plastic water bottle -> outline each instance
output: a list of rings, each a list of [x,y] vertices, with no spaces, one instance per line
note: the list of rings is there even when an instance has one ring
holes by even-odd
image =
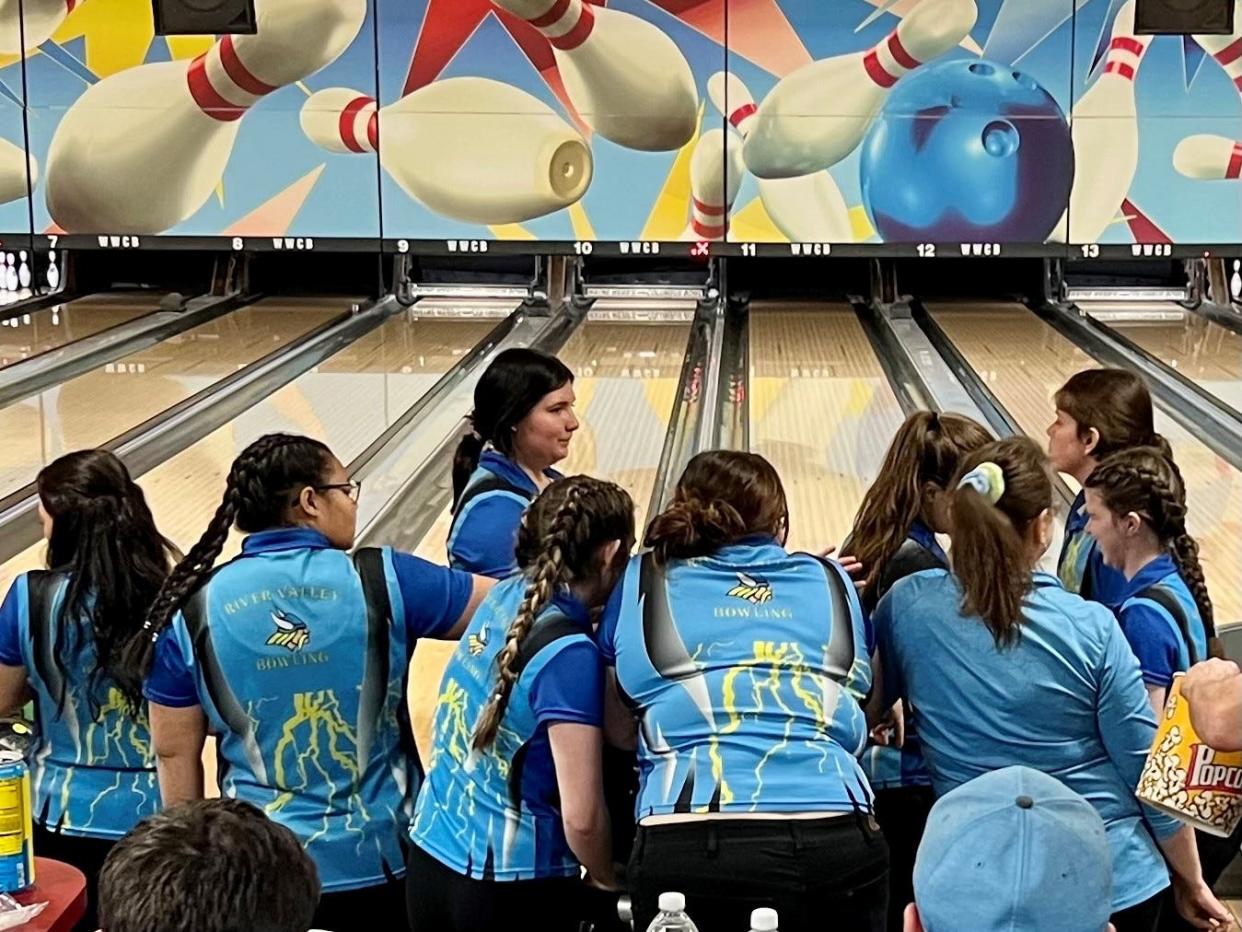
[[[685,911],[685,898],[683,894],[676,892],[665,892],[660,895],[658,901],[659,913],[648,927],[646,932],[698,932],[697,928]]]
[[[775,909],[764,907],[752,911],[750,924],[751,932],[778,932],[778,915]]]

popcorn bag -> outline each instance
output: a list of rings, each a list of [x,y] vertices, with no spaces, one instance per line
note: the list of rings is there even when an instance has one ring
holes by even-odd
[[[1142,801],[1174,816],[1205,832],[1222,837],[1230,836],[1242,819],[1242,752],[1220,753],[1202,743],[1191,726],[1188,702],[1181,697],[1182,673],[1175,676],[1153,746],[1140,779],[1137,794]]]

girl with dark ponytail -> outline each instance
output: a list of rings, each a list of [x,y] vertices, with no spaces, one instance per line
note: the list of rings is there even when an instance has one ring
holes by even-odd
[[[33,697],[39,731],[29,755],[34,795],[37,853],[72,863],[85,873],[89,884],[87,929],[95,929],[95,880],[107,853],[138,821],[156,810],[158,801],[154,755],[139,683],[121,667],[122,648],[138,629],[176,557],[173,547],[158,531],[140,488],[133,482],[124,464],[108,450],[87,450],[67,454],[47,465],[36,477],[40,516],[47,541],[47,570],[24,573],[14,581],[0,609],[0,715],[14,715]]]
[[[1081,486],[1103,459],[1123,450],[1139,447],[1156,447],[1172,462],[1172,452],[1167,441],[1155,431],[1153,405],[1150,393],[1141,376],[1124,369],[1099,368],[1077,372],[1055,393],[1056,418],[1047,430],[1049,457],[1054,470],[1068,475]],[[1063,543],[1058,562],[1058,575],[1068,590],[1109,606],[1115,605],[1124,582],[1117,571],[1107,566],[1087,529],[1085,494],[1080,491],[1067,516]]]
[[[1153,932],[1172,867],[1178,911],[1204,929],[1212,918],[1228,924],[1228,913],[1204,882],[1192,830],[1171,817],[1141,806],[1134,793],[1157,727],[1135,658],[1109,609],[1067,591],[1055,577],[1035,569],[1051,538],[1052,483],[1048,460],[1030,438],[1015,437],[991,443],[965,458],[955,479],[950,529],[952,570],[925,570],[895,584],[872,615],[882,673],[868,710],[873,718],[898,698],[916,711],[920,737],[937,797],[989,771],[1020,764],[1048,773],[1090,800],[1102,817],[1113,858],[1112,924],[1118,932]]]
[[[870,613],[893,584],[911,574],[929,569],[948,567],[948,559],[935,535],[948,533],[952,482],[963,458],[993,440],[986,428],[966,416],[923,411],[910,415],[901,425],[889,446],[875,482],[868,489],[843,549],[868,569],[862,594],[863,608]],[[876,797],[876,817],[890,847],[888,931],[901,932],[905,906],[912,901],[914,860],[934,798],[912,715],[904,717],[904,735],[899,748],[893,744],[889,728],[883,725],[861,759]]]
[[[568,455],[570,439],[579,426],[574,413],[573,373],[555,357],[529,348],[512,348],[497,355],[475,386],[472,431],[460,440],[453,464],[453,519],[447,543],[450,566],[501,580],[517,571],[514,549],[521,513],[538,493],[560,475],[552,467]]]
[[[408,664],[418,637],[457,639],[491,583],[384,547],[347,553],[354,543],[358,487],[325,444],[302,436],[271,434],[252,442],[232,463],[222,501],[206,532],[170,574],[127,654],[135,674],[144,676],[165,805],[203,796],[202,751],[208,729],[218,738],[220,795],[248,801],[297,834],[316,863],[323,892],[314,924],[328,928],[351,928],[363,914],[382,928],[404,928],[403,838],[421,770],[410,733],[406,701]],[[232,526],[247,534],[239,557],[213,570]]]
[[[862,706],[871,678],[862,609],[852,582],[841,565],[784,548],[790,520],[783,485],[773,466],[760,455],[714,450],[694,456],[677,484],[670,505],[650,523],[644,543],[651,551],[631,560],[618,596],[607,606],[600,628],[599,647],[609,667],[610,741],[637,743],[641,770],[637,809],[639,824],[628,873],[636,928],[645,928],[657,913],[659,893],[674,889],[686,894],[688,911],[704,929],[731,928],[749,909],[780,902],[782,928],[884,929],[888,850],[871,817],[872,794],[856,757],[868,736]]]
[[[517,539],[518,574],[495,586],[445,670],[433,723],[434,748],[410,833],[408,901],[412,931],[449,932],[504,928],[527,916],[541,929],[574,931],[584,917],[578,879],[581,864],[596,887],[615,888],[610,827],[602,789],[603,665],[593,638],[592,616],[604,605],[623,569],[634,539],[633,503],[627,493],[615,484],[580,475],[554,482],[538,496],[522,518]]]

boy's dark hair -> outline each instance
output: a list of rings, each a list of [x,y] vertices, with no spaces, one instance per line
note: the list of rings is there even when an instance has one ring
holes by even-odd
[[[292,831],[268,819],[260,809],[235,799],[213,799],[186,803],[144,819],[110,851],[100,874],[98,912],[101,928],[107,932],[306,932],[312,923],[320,892],[316,868]]]

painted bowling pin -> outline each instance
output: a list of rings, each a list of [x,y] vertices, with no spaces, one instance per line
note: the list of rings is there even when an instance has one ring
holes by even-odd
[[[1068,236],[1072,243],[1091,243],[1097,241],[1116,217],[1133,181],[1138,162],[1139,142],[1134,80],[1152,36],[1137,36],[1134,31],[1134,0],[1130,0],[1117,11],[1102,72],[1073,107],[1073,145],[1075,157],[1075,170],[1068,211]],[[1065,223],[1060,221],[1051,240],[1058,240],[1064,237]]]
[[[849,155],[858,146],[891,88],[903,74],[957,46],[974,26],[978,13],[975,0],[921,0],[889,36],[871,49],[812,62],[783,77],[759,105],[743,151],[748,169],[759,178],[784,178],[805,175],[831,167]]]
[[[28,191],[27,172],[29,172],[29,187],[33,188],[37,182],[39,173],[37,160],[32,156],[28,156],[24,148],[4,139],[0,139],[0,204],[27,197]]]
[[[568,96],[586,123],[602,137],[625,147],[647,151],[675,150],[690,140],[697,127],[698,99],[694,77],[688,62],[673,40],[655,25],[623,11],[587,4],[580,0],[493,0],[494,5],[527,20],[548,38]]]
[[[769,217],[782,234],[794,242],[852,242],[854,237],[846,203],[830,173],[826,171],[788,178],[757,178],[757,184],[761,200]],[[718,72],[707,79],[708,98],[745,139],[754,123],[756,107],[752,96],[742,80],[732,73]]]
[[[36,48],[46,41],[76,7],[81,5],[86,0],[0,0],[0,55],[20,55],[23,51]],[[24,23],[24,37],[22,30]]]
[[[1173,156],[1173,165],[1178,172],[1188,178],[1199,180],[1235,180],[1242,176],[1242,142],[1218,135],[1196,134],[1185,138],[1178,143]]]
[[[691,206],[689,223],[681,238],[685,240],[723,240],[727,232],[730,212],[737,195],[745,168],[742,153],[742,141],[733,131],[713,129],[703,133],[697,142],[690,161]]]
[[[86,90],[70,107],[57,128],[47,158],[47,204],[53,220],[68,232],[159,233],[194,215],[221,181],[238,132],[240,119],[260,97],[303,78],[334,61],[356,37],[367,12],[367,0],[256,0],[257,34],[221,37],[206,53],[193,60],[143,64],[109,76]]]
[[[520,222],[564,208],[582,198],[593,176],[592,151],[580,134],[542,101],[515,87],[479,76],[442,79],[419,89],[377,111],[375,100],[347,88],[330,88],[315,93],[302,105],[301,125],[308,138],[325,149],[337,152],[379,152],[381,165],[406,193],[437,213],[464,221],[488,224]]]
[[[1215,59],[1238,89],[1242,93],[1242,0],[1235,0],[1234,11],[1234,19],[1235,31],[1230,35],[1193,35],[1194,40]]]

